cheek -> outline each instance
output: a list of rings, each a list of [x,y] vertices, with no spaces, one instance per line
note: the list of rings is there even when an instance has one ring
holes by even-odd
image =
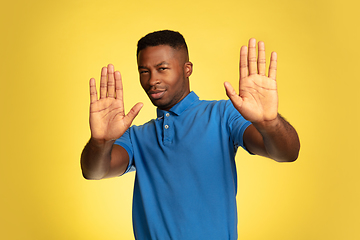
[[[140,84],[144,90],[145,89],[147,88],[147,84],[145,83],[148,81],[145,81],[144,77],[140,77]]]

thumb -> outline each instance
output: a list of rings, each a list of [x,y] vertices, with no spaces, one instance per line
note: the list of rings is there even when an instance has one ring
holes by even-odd
[[[141,103],[138,103],[132,107],[132,108],[124,118],[124,124],[129,127],[130,127],[130,126],[134,119],[138,114],[143,106],[143,103],[139,102]]]
[[[229,82],[224,82],[224,85],[226,92],[227,95],[233,104],[235,106],[240,108],[242,104],[243,101],[241,97],[237,94],[235,90]]]

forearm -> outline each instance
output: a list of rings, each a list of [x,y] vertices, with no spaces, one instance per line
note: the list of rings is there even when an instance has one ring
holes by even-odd
[[[265,150],[268,156],[269,157],[279,162],[291,162],[297,159],[300,147],[300,142],[296,130],[282,117],[278,114],[277,118],[270,122],[258,124],[253,122],[254,127],[258,130],[262,137]]]
[[[110,169],[111,159],[111,153],[114,141],[103,142],[99,142],[93,139],[90,139],[86,146],[85,146],[81,155],[81,165],[82,171],[84,178],[89,179],[101,179],[108,173]]]

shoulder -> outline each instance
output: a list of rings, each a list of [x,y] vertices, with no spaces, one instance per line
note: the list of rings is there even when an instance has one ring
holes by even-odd
[[[156,119],[152,119],[147,122],[143,124],[139,125],[133,125],[128,129],[131,131],[136,131],[141,129],[145,129],[149,127],[153,127],[151,126],[155,125],[155,123]]]
[[[220,114],[225,117],[226,116],[234,115],[235,116],[239,116],[240,114],[234,107],[231,101],[229,100],[200,100],[198,104],[197,103],[198,109],[202,109],[205,111],[209,111],[216,112]]]
[[[228,104],[229,106],[229,101],[227,100],[199,100],[197,104],[194,107],[200,108],[207,109],[219,110],[227,108]],[[230,103],[231,105],[231,102]]]

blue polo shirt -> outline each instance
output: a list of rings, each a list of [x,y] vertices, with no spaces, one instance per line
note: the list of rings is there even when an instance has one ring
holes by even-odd
[[[140,126],[131,126],[124,135],[115,142],[127,150],[130,160],[127,172],[136,169],[133,200],[133,224],[135,238],[140,240],[153,239],[178,239],[182,240],[201,239],[213,240],[237,239],[237,209],[236,204],[237,182],[236,168],[234,159],[238,146],[244,147],[243,142],[243,133],[250,123],[242,117],[229,100],[213,101],[201,101],[195,93],[191,92],[180,102],[168,111],[157,109],[157,118],[150,121]]]

